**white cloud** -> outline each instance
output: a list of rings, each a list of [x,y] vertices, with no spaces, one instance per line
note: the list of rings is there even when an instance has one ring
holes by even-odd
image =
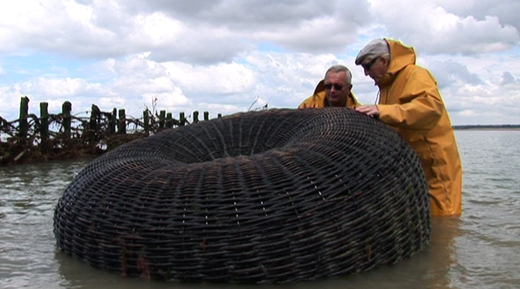
[[[184,63],[174,62],[162,63],[173,83],[182,87],[188,93],[193,94],[193,98],[198,98],[197,94],[201,96],[204,95],[221,95],[238,94],[246,92],[252,88],[256,81],[252,71],[243,65],[233,62],[226,64],[223,63],[215,65],[203,66],[195,66]]]
[[[416,1],[412,6],[408,0],[398,0],[390,2],[381,0],[371,1],[374,11],[386,25],[389,34],[394,38],[400,39],[417,48],[423,53],[435,54],[442,53],[455,53],[470,54],[505,51],[518,44],[520,38],[518,29],[511,25],[501,23],[497,15],[486,15],[478,19],[471,15],[463,16],[448,12],[445,8],[434,1]]]
[[[479,78],[478,74],[470,72],[467,66],[449,59],[449,60],[440,61],[436,61],[429,63],[429,68],[430,72],[434,75],[437,81],[439,88],[441,89],[447,86],[450,86],[456,83],[459,85],[464,85],[468,84],[477,85],[481,83],[481,79]]]
[[[505,71],[503,73],[502,79],[500,83],[501,85],[518,84],[518,83],[517,79],[509,72]]]
[[[70,100],[73,104],[73,111],[79,113],[89,110],[93,103],[105,111],[124,107],[129,115],[137,116],[156,102],[157,108],[175,112],[185,111],[190,114],[195,110],[226,114],[264,107],[295,107],[312,92],[328,67],[338,63],[346,65],[353,71],[354,92],[362,103],[373,103],[378,90],[360,67],[354,65],[354,57],[362,46],[375,37],[396,38],[414,47],[418,55],[418,64],[428,68],[436,78],[453,122],[464,124],[484,121],[493,123],[520,122],[520,82],[520,51],[519,22],[520,2],[513,0],[436,0],[420,1],[344,0],[324,2],[315,0],[257,1],[248,0],[138,1],[106,0],[22,0],[0,4],[0,116],[12,119],[17,117],[20,96],[29,95],[31,111],[37,113],[39,101],[48,101],[53,112],[60,112],[63,101]],[[34,64],[29,60],[19,62],[25,58],[52,57],[56,60]]]
[[[504,25],[510,25],[516,27],[517,30],[520,30],[520,22],[518,16],[520,12],[520,3],[516,0],[469,0],[463,1],[441,0],[434,0],[432,2],[442,6],[446,10],[462,17],[473,16],[478,19],[482,19],[488,16],[495,16],[500,19],[500,23]]]

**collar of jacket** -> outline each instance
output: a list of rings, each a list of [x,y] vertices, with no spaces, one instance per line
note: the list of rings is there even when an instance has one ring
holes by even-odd
[[[322,91],[316,92],[313,96],[314,100],[312,100],[316,103],[323,103],[324,105],[324,107],[330,107],[330,105],[326,96],[326,92],[324,90]],[[351,92],[348,96],[348,97],[352,102],[354,105],[357,104],[356,98],[355,97],[353,93]],[[344,107],[348,107],[348,99],[347,101]]]

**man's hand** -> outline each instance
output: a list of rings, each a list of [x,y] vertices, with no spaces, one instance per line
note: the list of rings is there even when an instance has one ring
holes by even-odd
[[[361,105],[357,107],[356,106],[355,110],[365,114],[372,117],[378,117],[379,115],[379,111],[377,106],[375,105]]]

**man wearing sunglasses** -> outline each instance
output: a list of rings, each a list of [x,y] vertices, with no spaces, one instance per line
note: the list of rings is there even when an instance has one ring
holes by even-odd
[[[462,170],[460,158],[450,119],[438,89],[436,81],[429,71],[415,64],[416,56],[414,49],[394,40],[388,39],[375,39],[368,43],[358,54],[355,63],[362,66],[366,75],[371,77],[379,88],[379,100],[377,105],[361,105],[355,108],[360,112],[376,118],[392,127],[407,141],[417,154],[420,160],[428,182],[432,216],[457,216],[461,215]]]
[[[335,107],[344,107],[353,108],[359,103],[351,92],[352,86],[351,82],[352,78],[352,75],[348,68],[342,65],[334,65],[328,69],[325,75],[325,78],[319,82],[315,89],[314,94],[303,101],[298,108],[312,108]]]

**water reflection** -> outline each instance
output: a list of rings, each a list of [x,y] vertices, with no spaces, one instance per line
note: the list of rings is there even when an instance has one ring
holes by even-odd
[[[394,265],[381,267],[371,271],[356,275],[341,277],[334,277],[316,281],[273,285],[223,284],[187,283],[151,281],[143,278],[135,278],[125,277],[95,269],[60,252],[55,254],[62,280],[60,283],[68,288],[166,288],[197,289],[204,288],[221,289],[233,287],[267,289],[275,288],[280,289],[312,289],[316,288],[325,289],[350,288],[355,289],[360,288],[415,289],[419,288],[440,289],[452,289],[452,278],[453,274],[452,269],[456,264],[456,256],[457,238],[460,234],[459,226],[460,222],[458,218],[433,218],[432,223],[432,237],[430,245],[425,251],[421,252],[409,259]]]
[[[453,288],[451,269],[456,265],[456,257],[455,255],[457,246],[456,241],[460,234],[460,219],[456,217],[448,218],[432,218],[432,237],[429,252],[430,256],[430,269],[426,272],[430,286],[427,288],[436,289],[442,289]]]

